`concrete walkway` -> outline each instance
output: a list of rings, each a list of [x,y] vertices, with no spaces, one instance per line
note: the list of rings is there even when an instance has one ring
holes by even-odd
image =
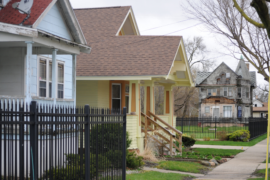
[[[177,171],[167,170],[155,168],[145,167],[144,166],[143,170],[150,171],[155,171],[165,173],[173,173],[180,174],[189,175],[193,176],[197,178],[199,177],[203,177],[205,175],[203,174],[192,173]]]
[[[194,148],[208,148],[223,149],[233,149],[242,150],[246,150],[251,147],[247,146],[230,146],[216,145],[195,145],[191,147]]]
[[[206,175],[203,177],[198,178],[198,179],[203,180],[209,180],[213,179],[218,180],[235,179],[240,180],[245,180],[251,177],[251,175],[265,159],[266,157],[266,151],[267,143],[266,145],[267,140],[264,140],[254,146],[250,147],[244,152],[240,153],[228,162],[220,165],[218,166]]]

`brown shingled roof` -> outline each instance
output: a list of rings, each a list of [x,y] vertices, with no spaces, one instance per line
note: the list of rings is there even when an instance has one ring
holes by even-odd
[[[132,6],[120,6],[116,7],[98,8],[76,9],[74,10],[77,18],[83,31],[88,43],[91,45],[95,42],[100,41],[104,38],[109,37],[115,36],[126,16],[131,7]]]
[[[96,43],[91,46],[92,50],[90,54],[82,54],[78,56],[77,61],[77,76],[128,76],[151,75],[167,75],[173,62],[176,53],[181,39],[181,37],[167,36],[121,36],[117,37],[107,38],[101,43]]]
[[[263,102],[264,106],[265,107],[253,107],[253,111],[260,112],[267,112],[268,110],[268,103],[267,102]]]
[[[127,7],[100,8],[75,10],[76,15],[86,38],[92,49],[91,54],[80,54],[77,59],[77,76],[137,76],[166,75],[168,74],[178,49],[182,37],[180,36],[115,36],[128,12],[131,6]]]

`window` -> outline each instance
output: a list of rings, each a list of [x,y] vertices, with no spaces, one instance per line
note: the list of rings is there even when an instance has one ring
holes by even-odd
[[[129,93],[129,84],[126,84],[125,87],[125,93]]]
[[[229,87],[228,90],[228,96],[230,96],[231,98],[232,94],[232,87]]]
[[[127,111],[128,114],[129,112],[129,96],[127,96],[129,95],[125,96],[125,104]]]
[[[52,96],[52,63],[51,59],[42,57],[40,58],[39,59],[39,73],[38,71],[39,76],[38,83],[39,87],[38,92],[40,97],[47,97],[51,98]],[[56,71],[57,77],[56,76],[57,86],[56,97],[59,98],[64,98],[64,64],[59,62],[57,62],[57,67]]]
[[[255,107],[257,107],[257,104],[255,104]]]
[[[118,111],[116,110],[121,110],[121,84],[112,84],[112,109]]]
[[[212,93],[217,93],[217,89],[212,89]]]
[[[42,97],[46,97],[47,87],[46,83],[47,79],[47,61],[45,59],[41,59],[39,63],[39,96]]]
[[[264,114],[263,113],[259,113],[261,114],[261,118],[265,117],[264,116]]]
[[[224,105],[223,110],[224,117],[232,117],[232,107],[230,106],[225,106]]]
[[[225,97],[228,96],[228,87],[224,87],[224,95]]]
[[[226,73],[226,78],[230,78],[230,73]]]
[[[63,99],[64,95],[64,65],[62,64],[58,64],[58,79],[57,77],[58,81],[57,79],[58,83],[58,95],[57,97],[61,99]]]
[[[242,95],[241,91],[241,87],[238,87],[238,98],[241,98],[241,93]]]
[[[209,96],[211,96],[211,89],[208,89],[207,91]]]
[[[205,109],[205,113],[210,113],[210,106],[206,106]]]
[[[242,118],[242,107],[240,106],[238,106],[238,110],[237,115],[238,118]]]

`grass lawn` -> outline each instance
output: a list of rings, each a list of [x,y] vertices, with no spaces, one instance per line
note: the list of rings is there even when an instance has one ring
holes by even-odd
[[[265,180],[265,178],[250,178],[247,180]]]
[[[239,153],[244,152],[244,150],[240,150],[228,149],[221,149],[205,148],[194,148],[193,150],[197,153],[201,155],[203,154],[206,155],[221,156],[226,156],[235,155]]]
[[[196,136],[194,137],[197,139],[203,139],[205,137],[210,137],[210,139],[215,139],[215,127],[209,127],[211,126],[206,127],[192,126],[183,126],[183,129],[181,126],[177,126],[176,128],[185,134],[190,135]],[[248,127],[230,126],[232,127],[217,127],[216,132],[225,130],[227,133],[231,133],[237,130],[248,130]],[[213,124],[214,126],[214,123]]]
[[[267,138],[267,134],[263,135],[249,142],[243,142],[227,141],[196,141],[195,145],[196,144],[209,145],[221,145],[236,146],[252,146]]]
[[[191,178],[193,176],[179,174],[173,173],[163,173],[152,171],[147,171],[142,173],[136,174],[131,174],[126,176],[126,179],[129,180],[183,180],[189,177]]]
[[[254,173],[255,176],[261,177],[265,177],[265,169],[259,169],[261,170],[256,170]],[[270,167],[268,170],[268,175],[270,172]]]
[[[196,162],[192,162],[176,161],[161,161],[157,167],[157,168],[161,169],[172,170],[186,172],[196,173],[200,173],[203,170],[207,169],[206,167]]]

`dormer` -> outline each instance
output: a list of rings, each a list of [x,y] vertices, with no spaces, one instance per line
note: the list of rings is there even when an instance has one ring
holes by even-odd
[[[140,35],[140,34],[136,21],[134,17],[134,14],[132,9],[131,7],[125,18],[116,35],[116,36],[131,35]]]

